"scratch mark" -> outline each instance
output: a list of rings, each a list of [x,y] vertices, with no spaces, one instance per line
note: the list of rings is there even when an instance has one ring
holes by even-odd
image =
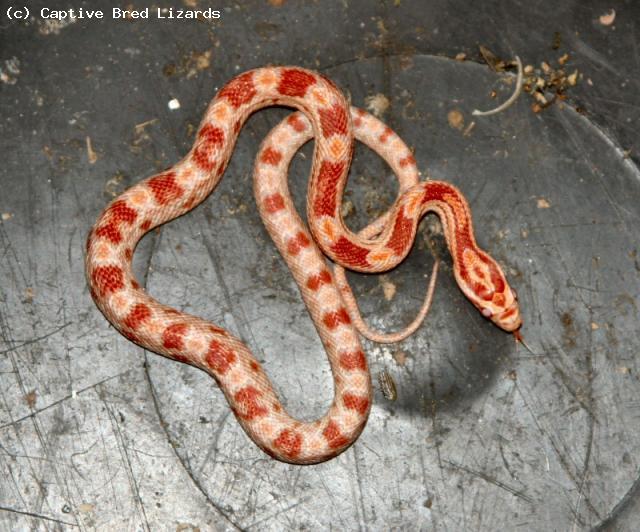
[[[7,349],[0,351],[0,355],[8,353],[25,346],[33,344],[52,336],[56,334],[60,331],[72,324],[74,322],[67,322],[50,332],[39,337],[37,337],[19,344]]]
[[[261,523],[276,517],[310,500],[310,497],[307,497],[296,502],[286,507],[281,509],[276,512],[250,524],[246,525],[246,529],[249,529],[255,527]]]
[[[106,409],[112,424],[112,428],[118,442],[118,447],[123,461],[126,465],[127,475],[133,492],[135,497],[135,503],[139,510],[143,519],[146,530],[151,531],[150,525],[148,521],[145,508],[141,498],[136,477],[133,468],[121,428],[112,410],[103,393],[99,393],[100,397]]]
[[[43,515],[27,511],[23,511],[2,506],[0,506],[0,511],[3,511],[27,516],[43,520],[52,522],[77,528],[79,526],[78,524],[65,521]]]
[[[28,414],[22,417],[0,426],[0,431],[8,427],[13,426],[21,422],[34,417],[40,413],[60,404],[74,397],[74,394],[72,393],[43,407]],[[108,377],[98,382],[79,390],[75,391],[75,395],[79,395],[100,385],[113,379],[121,377],[132,370],[130,369],[119,374]]]
[[[482,472],[473,470],[463,465],[445,459],[444,462],[475,477],[479,478],[500,488],[510,493],[515,496],[520,498],[533,505],[534,500],[527,495],[525,491],[516,489],[497,479]]]
[[[158,400],[157,394],[150,377],[147,364],[145,362],[145,375],[152,397],[155,410],[160,421],[160,425],[165,434],[168,444],[173,451],[179,463],[187,475],[209,504],[237,530],[241,530],[241,527],[232,520],[229,514],[225,511],[213,500],[189,467],[178,453],[176,445],[168,431],[168,426],[162,415]]]

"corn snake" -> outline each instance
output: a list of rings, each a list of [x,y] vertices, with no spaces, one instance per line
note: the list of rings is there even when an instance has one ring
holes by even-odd
[[[90,231],[87,241],[86,272],[91,295],[106,318],[126,337],[149,350],[205,370],[217,381],[244,431],[264,452],[282,461],[299,464],[319,463],[338,455],[358,438],[368,418],[372,397],[370,372],[350,312],[345,308],[346,285],[335,281],[319,248],[339,265],[361,272],[381,272],[393,268],[404,259],[412,245],[420,218],[429,210],[439,214],[453,259],[455,277],[462,291],[483,314],[506,331],[518,332],[521,322],[517,300],[499,265],[475,244],[469,206],[455,186],[439,181],[420,182],[412,153],[392,130],[361,110],[349,107],[343,95],[331,81],[315,72],[295,67],[266,67],[242,73],[222,88],[208,107],[191,151],[176,165],[131,187],[109,204]],[[244,343],[220,327],[157,302],[144,291],[132,274],[131,263],[135,246],[146,232],[193,209],[209,195],[222,177],[242,126],[251,113],[270,105],[282,105],[299,109],[271,132],[260,148],[254,172],[254,191],[262,219],[293,274],[325,347],[334,378],[334,401],[325,416],[313,422],[300,422],[287,414],[261,366]],[[339,211],[352,153],[354,138],[364,141],[387,161],[400,180],[400,193],[393,208],[359,235],[345,227]],[[286,177],[291,156],[311,137],[316,138],[307,203],[310,233],[300,219],[289,196]]]

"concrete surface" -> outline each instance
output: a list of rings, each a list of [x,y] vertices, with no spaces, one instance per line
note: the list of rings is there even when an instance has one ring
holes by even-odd
[[[0,11],[0,138],[3,160],[0,176],[0,525],[3,530],[637,530],[640,521],[639,462],[640,441],[638,335],[640,198],[638,128],[640,113],[640,5],[632,1],[505,2],[411,1],[270,2],[263,0],[213,6],[223,11],[220,21],[111,20],[108,2],[55,5],[31,1],[29,21],[9,21],[6,1]],[[88,296],[82,264],[85,235],[106,203],[129,185],[176,162],[188,149],[203,111],[217,89],[239,71],[267,64],[300,64],[327,73],[361,107],[369,95],[384,94],[391,104],[381,117],[413,147],[423,174],[457,183],[471,202],[479,243],[503,264],[520,295],[530,353],[483,319],[457,290],[438,224],[429,216],[408,262],[385,277],[351,276],[364,312],[372,324],[390,331],[409,321],[418,308],[435,254],[444,260],[431,315],[415,336],[398,345],[382,346],[364,342],[373,373],[387,369],[398,386],[398,401],[387,401],[378,389],[368,426],[354,446],[335,460],[312,467],[290,466],[269,460],[242,432],[213,381],[203,373],[139,349],[111,328]],[[256,351],[292,413],[308,420],[325,412],[332,394],[328,363],[296,288],[258,218],[251,192],[251,169],[259,141],[288,111],[270,108],[255,115],[244,128],[223,183],[200,208],[147,236],[137,250],[134,266],[150,292],[165,303],[204,316],[241,336]],[[564,103],[533,114],[528,94],[495,117],[472,118],[473,108],[490,108],[510,95],[513,77],[492,72],[479,60],[479,43],[507,58],[517,54],[528,64],[555,60],[566,52],[583,77]],[[357,229],[392,202],[396,187],[384,163],[359,145],[346,194],[354,207],[346,220]],[[108,18],[57,25],[39,18],[40,7],[106,9]],[[307,145],[292,167],[291,187],[302,209],[311,152]],[[608,27],[598,19],[614,7],[617,19]],[[395,297],[385,300],[383,283],[397,287]],[[459,110],[465,123],[458,129],[449,112]],[[167,103],[175,97],[181,108],[170,111]],[[555,31],[561,36],[559,49],[552,49]],[[135,0],[134,8],[152,7]]]

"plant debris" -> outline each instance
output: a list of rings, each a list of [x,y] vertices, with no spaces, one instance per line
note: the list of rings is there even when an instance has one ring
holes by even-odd
[[[570,60],[569,53],[564,53],[554,61],[541,61],[539,68],[529,64],[523,67],[522,90],[530,95],[534,100],[531,106],[533,112],[537,114],[555,102],[564,100],[568,90],[580,81],[580,72],[576,69],[570,69],[566,67]],[[496,72],[502,72],[517,66],[517,62],[508,62],[499,58],[484,46],[480,46],[480,52],[487,65]],[[505,104],[497,109],[504,109]],[[556,41],[554,37],[554,45]]]
[[[447,119],[450,127],[454,129],[461,130],[464,128],[464,117],[462,113],[457,109],[452,109],[454,110],[449,111],[447,115]]]
[[[163,73],[166,77],[179,76],[183,76],[187,79],[190,79],[198,75],[198,73],[209,68],[210,68],[211,62],[212,51],[208,50],[200,52],[194,50],[181,59],[180,63],[168,63],[163,68]]]
[[[516,56],[515,60],[517,67],[517,72],[516,87],[512,95],[507,100],[497,107],[488,111],[480,111],[476,109],[471,113],[475,116],[485,116],[498,113],[506,109],[516,101],[520,94],[522,89],[523,71],[522,63],[518,56]]]
[[[382,287],[385,300],[389,301],[393,299],[396,293],[397,287],[393,282],[389,281],[387,276],[384,275],[379,278],[380,279],[380,283]]]
[[[372,112],[377,118],[381,117],[388,108],[390,104],[389,99],[383,94],[379,93],[365,98],[366,108]]]
[[[397,398],[397,388],[395,382],[390,374],[385,367],[378,375],[378,379],[381,390],[385,398],[391,401],[395,401]]]
[[[542,197],[537,199],[537,208],[540,209],[545,209],[550,208],[550,204],[548,200],[545,198]]]
[[[503,72],[507,69],[508,65],[504,60],[500,59],[487,48],[487,47],[480,45],[479,50],[482,57],[488,66],[495,72]]]
[[[88,162],[91,164],[96,164],[94,163],[98,161],[98,156],[97,154],[93,148],[90,136],[86,136],[86,146]]]
[[[554,67],[544,60],[538,69],[529,64],[525,68],[525,77],[523,85],[523,90],[531,95],[535,101],[531,106],[534,113],[538,113],[558,100],[564,100],[568,89],[576,85],[579,80],[579,72],[576,68],[569,75],[564,67],[568,62],[570,58],[569,54],[565,53],[557,59],[558,67]]]
[[[616,17],[616,13],[615,9],[611,9],[609,12],[604,14],[599,17],[599,23],[605,26],[610,26],[614,22]]]

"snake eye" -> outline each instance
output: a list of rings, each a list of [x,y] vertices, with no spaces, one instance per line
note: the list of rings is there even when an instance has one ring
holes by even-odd
[[[491,318],[492,314],[493,314],[490,308],[483,308],[481,312],[484,317],[487,318]]]

